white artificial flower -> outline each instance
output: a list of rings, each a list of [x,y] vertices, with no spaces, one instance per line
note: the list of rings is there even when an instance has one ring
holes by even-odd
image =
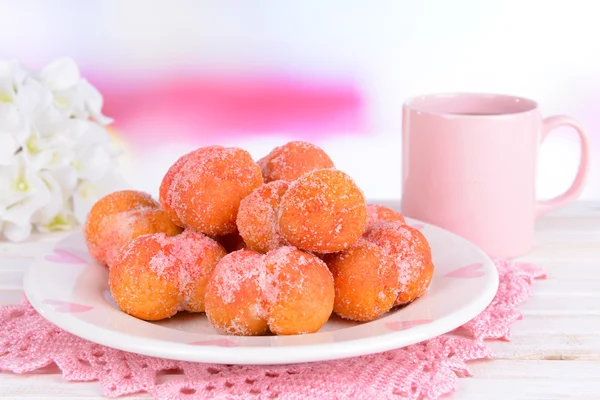
[[[40,232],[46,233],[47,232],[60,231],[64,231],[69,230],[75,227],[78,223],[73,213],[68,208],[66,204],[63,209],[58,213],[48,220],[41,220],[34,223],[35,228]]]
[[[53,93],[51,92],[39,82],[29,76],[23,83],[16,95],[15,102],[21,112],[28,120],[41,136],[49,136],[60,132],[65,123],[69,117],[68,113],[59,106],[55,101]]]
[[[70,199],[78,183],[78,179],[77,172],[74,167],[69,165],[64,167],[54,168],[46,172],[51,175],[53,180],[58,184],[62,192],[62,197],[65,199]]]
[[[80,79],[80,72],[76,63],[71,58],[61,58],[56,60],[44,67],[40,73],[40,82],[51,91],[61,91],[76,86]]]
[[[22,67],[20,63],[15,60],[10,60],[8,61],[0,61],[0,104],[14,101],[16,93],[22,83],[28,74],[28,72]]]
[[[69,58],[62,58],[51,63],[39,72],[29,71],[16,61],[0,62],[0,233],[8,240],[17,241],[26,240],[34,229],[40,232],[69,229],[84,222],[91,207],[100,198],[110,193],[127,187],[117,170],[116,161],[119,154],[113,148],[105,126],[113,121],[102,114],[103,98],[99,91],[81,76],[77,64]]]
[[[21,152],[13,158],[13,163],[8,167],[3,167],[0,177],[0,202],[2,213],[1,217],[4,222],[9,222],[17,226],[21,227],[31,223],[32,216],[40,209],[46,205],[51,201],[51,197],[50,192],[46,184],[36,171],[32,169],[27,160]]]
[[[53,91],[55,104],[70,117],[78,118],[82,120],[86,120],[90,117],[98,123],[102,125],[106,125],[112,123],[112,119],[107,117],[102,114],[101,110],[103,106],[103,99],[99,91],[86,80],[82,79],[75,85],[64,89]]]
[[[55,171],[44,171],[39,175],[50,191],[50,200],[47,204],[37,211],[32,220],[38,231],[47,232],[57,230],[64,230],[72,228],[77,222],[72,212],[67,205],[67,200],[71,195],[73,191],[65,191],[63,186],[64,182],[60,182],[52,172]]]
[[[10,165],[13,157],[25,141],[29,133],[29,125],[27,121],[19,112],[15,105],[11,103],[0,104],[0,165]]]
[[[75,118],[83,120],[87,120],[90,116],[90,115],[86,107],[84,94],[79,90],[79,86],[74,86],[69,88],[54,92],[55,104],[70,118]]]
[[[102,178],[111,168],[115,158],[111,146],[110,140],[106,130],[96,123],[91,121],[86,121],[82,124],[81,120],[78,124],[72,126],[70,133],[75,143],[73,150],[74,159],[72,160],[70,165],[76,169],[79,178],[85,180],[96,181]]]
[[[39,82],[31,77],[27,77],[22,83],[14,97],[14,101],[24,115],[31,118],[36,114],[40,114],[44,112],[48,105],[52,104],[53,98],[52,93]]]
[[[103,98],[99,91],[93,86],[85,79],[81,79],[79,85],[79,89],[83,96],[85,100],[85,106],[87,111],[95,121],[102,125],[107,125],[113,122],[111,118],[104,116],[101,111],[103,106]]]
[[[100,124],[105,125],[110,124],[113,120],[103,115],[101,111],[103,106],[103,98],[99,91],[85,79],[81,78],[79,70],[76,64],[72,59],[66,58],[62,58],[52,63],[43,69],[40,75],[41,83],[53,93],[54,99],[58,107],[66,112],[69,117],[73,117],[86,120],[90,117]]]
[[[76,158],[73,150],[75,146],[75,142],[65,135],[55,135],[47,137],[42,137],[37,130],[32,130],[30,135],[24,143],[22,150],[25,155],[34,169],[39,170],[49,169],[62,167],[70,164]]]
[[[105,128],[94,121],[77,119],[70,119],[65,125],[64,135],[77,143],[77,147],[85,147],[98,144],[103,145],[110,145],[110,138]]]
[[[80,179],[93,181],[97,181],[107,174],[113,163],[108,150],[102,146],[96,145],[83,148],[76,152],[74,161],[72,164],[75,168]]]
[[[43,220],[48,220],[60,212],[64,204],[65,200],[61,186],[49,171],[42,171],[39,175],[40,178],[44,183],[48,189],[50,196],[50,198],[48,202],[36,212],[36,218]]]

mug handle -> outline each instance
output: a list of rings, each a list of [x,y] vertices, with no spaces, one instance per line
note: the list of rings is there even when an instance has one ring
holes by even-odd
[[[562,194],[552,199],[536,202],[536,218],[548,212],[563,206],[577,198],[583,189],[585,180],[587,176],[589,168],[589,150],[588,139],[582,127],[574,120],[567,116],[553,116],[544,119],[543,123],[541,141],[545,140],[549,133],[554,129],[561,126],[568,126],[574,128],[578,134],[580,139],[581,154],[579,167],[574,181],[569,189]]]

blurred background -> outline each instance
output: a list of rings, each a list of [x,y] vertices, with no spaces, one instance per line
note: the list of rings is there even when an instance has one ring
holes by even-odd
[[[232,145],[247,149],[257,159],[289,140],[307,140],[325,148],[340,169],[351,174],[370,199],[398,199],[401,195],[401,108],[405,99],[419,94],[462,91],[507,93],[536,99],[545,115],[567,114],[579,120],[588,130],[592,148],[592,170],[582,199],[600,199],[600,112],[600,29],[596,1],[515,1],[354,1],[238,1],[44,0],[0,0],[0,58],[17,58],[31,68],[40,68],[59,57],[70,56],[80,65],[81,73],[104,94],[104,114],[115,119],[111,128],[126,151],[121,162],[126,177],[135,187],[155,194],[163,174],[179,156],[193,148],[210,144]],[[555,131],[543,145],[539,161],[538,194],[541,199],[555,196],[571,185],[579,160],[579,144],[575,134],[567,129]]]

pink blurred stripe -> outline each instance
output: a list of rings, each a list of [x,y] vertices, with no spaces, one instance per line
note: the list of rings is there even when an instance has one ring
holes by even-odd
[[[150,145],[163,140],[213,141],[217,138],[253,135],[264,135],[284,132],[306,140],[336,132],[340,134],[361,134],[367,127],[362,93],[352,81],[338,82],[305,79],[301,80],[277,77],[223,77],[206,75],[202,76],[188,74],[139,79],[122,76],[111,78],[100,76],[90,79],[105,96],[104,113],[115,119],[115,127],[134,142],[141,142]]]

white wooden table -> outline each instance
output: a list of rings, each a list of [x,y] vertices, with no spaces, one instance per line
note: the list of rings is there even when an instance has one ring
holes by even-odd
[[[514,324],[512,340],[508,342],[487,342],[497,355],[497,359],[469,363],[475,377],[460,380],[459,389],[451,398],[460,399],[600,399],[600,203],[585,203],[581,202],[541,218],[537,224],[536,243],[533,249],[521,259],[542,265],[548,273],[548,279],[535,282],[534,296],[521,306],[525,319]],[[54,367],[39,373],[20,375],[0,373],[0,399],[65,399],[74,398],[83,399],[102,398],[99,383],[68,383],[62,380],[58,370]],[[0,304],[20,303],[23,273],[33,257],[51,247],[63,235],[55,235],[48,237],[37,237],[24,244],[0,243]],[[130,399],[150,398],[145,395],[126,397]]]

